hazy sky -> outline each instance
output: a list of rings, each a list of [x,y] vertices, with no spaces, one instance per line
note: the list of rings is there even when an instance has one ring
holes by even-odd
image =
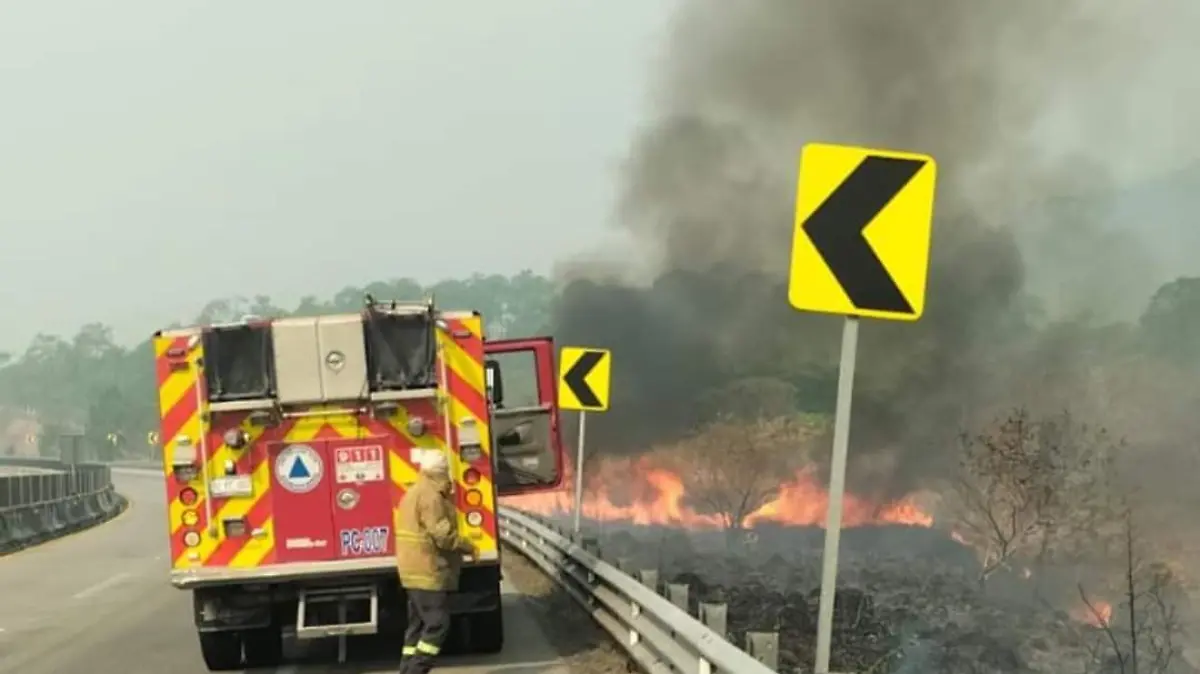
[[[426,281],[478,271],[548,270],[556,258],[596,244],[612,211],[614,173],[645,107],[649,76],[670,3],[587,0],[512,0],[501,2],[366,0],[338,3],[308,1],[0,0],[0,349],[22,349],[38,330],[69,334],[89,320],[111,323],[123,341],[139,339],[172,320],[190,317],[208,298],[266,293],[290,304],[304,294],[329,294],[347,284],[407,275]]]

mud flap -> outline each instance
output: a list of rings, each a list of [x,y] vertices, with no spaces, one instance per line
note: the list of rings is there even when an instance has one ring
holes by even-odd
[[[199,632],[213,632],[261,628],[269,626],[272,620],[270,597],[264,593],[247,591],[239,587],[234,591],[214,591],[198,590],[193,592],[194,622]]]

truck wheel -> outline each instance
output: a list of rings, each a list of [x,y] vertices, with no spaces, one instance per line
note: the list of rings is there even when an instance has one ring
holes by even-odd
[[[209,671],[231,671],[241,669],[242,653],[242,643],[238,633],[231,631],[219,631],[215,632],[199,632],[199,638],[203,659]]]
[[[466,622],[469,642],[469,650],[475,653],[486,654],[498,653],[503,649],[504,639],[503,613],[501,607],[497,607],[489,612],[468,615]]]
[[[242,638],[245,655],[245,663],[247,668],[261,668],[278,666],[283,661],[283,648],[282,631],[278,625],[264,628],[243,631]]]

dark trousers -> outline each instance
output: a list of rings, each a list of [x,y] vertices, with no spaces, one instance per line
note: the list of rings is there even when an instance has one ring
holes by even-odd
[[[408,620],[401,663],[400,674],[428,674],[433,668],[434,662],[446,640],[450,629],[449,597],[447,592],[424,590],[406,590]]]

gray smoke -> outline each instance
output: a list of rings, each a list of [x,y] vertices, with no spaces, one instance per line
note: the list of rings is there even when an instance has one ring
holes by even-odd
[[[786,276],[798,151],[805,142],[822,141],[928,152],[940,163],[927,315],[917,324],[868,323],[863,329],[853,441],[856,456],[869,461],[887,453],[900,467],[887,485],[856,485],[865,490],[903,491],[939,466],[953,466],[951,435],[976,404],[999,395],[997,379],[1011,380],[1013,357],[1001,348],[1026,330],[1036,304],[1061,313],[1085,309],[1127,317],[1170,272],[1189,263],[1176,252],[1184,239],[1181,195],[1161,203],[1154,223],[1117,218],[1124,189],[1185,167],[1195,155],[1191,121],[1200,110],[1199,55],[1200,4],[1169,0],[1147,5],[1125,0],[979,0],[971,3],[936,0],[687,0],[680,5],[655,78],[654,116],[631,143],[616,220],[655,272],[652,283],[633,287],[595,276],[568,284],[556,313],[558,338],[614,348],[614,409],[588,429],[608,451],[631,452],[690,427],[704,415],[695,402],[704,392],[738,378],[787,373],[804,408],[830,408],[836,371],[837,318],[796,314],[786,305]],[[1155,228],[1156,239],[1139,236],[1144,227]]]

